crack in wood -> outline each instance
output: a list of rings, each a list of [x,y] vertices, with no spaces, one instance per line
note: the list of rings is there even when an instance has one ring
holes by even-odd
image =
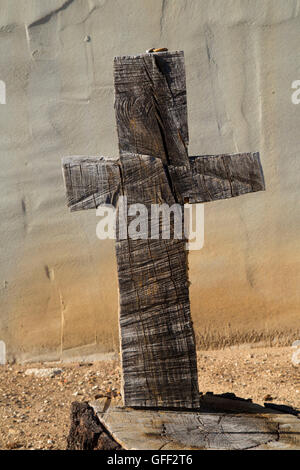
[[[120,195],[126,197],[128,205],[140,203],[148,209],[147,227],[149,232],[150,204],[165,204],[170,207],[179,202],[182,209],[185,198],[194,203],[223,199],[265,189],[263,175],[258,152],[233,155],[197,156],[188,158],[188,131],[184,56],[182,51],[138,55],[114,58],[115,109],[119,146],[119,160],[106,157],[72,157],[64,160],[63,168],[69,206],[71,210],[87,209],[110,203],[117,207],[117,215],[121,209],[118,199]],[[188,258],[185,250],[186,238],[176,239],[172,218],[170,239],[130,239],[127,224],[133,220],[128,214],[128,220],[117,221],[116,248],[118,271],[120,308],[119,317],[121,342],[123,399],[126,405],[136,407],[188,408],[192,409],[200,407],[198,384],[195,338],[191,316],[188,287]],[[118,228],[125,229],[128,237],[122,240]],[[158,219],[159,233],[163,225]]]

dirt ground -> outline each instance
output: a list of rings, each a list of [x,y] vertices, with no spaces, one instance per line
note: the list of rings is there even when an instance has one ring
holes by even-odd
[[[108,392],[118,394],[120,390],[120,370],[118,361],[100,361],[92,364],[86,363],[58,364],[36,364],[0,366],[0,449],[65,449],[69,426],[69,414],[71,401],[88,401]],[[218,393],[232,392],[243,398],[252,398],[255,403],[263,404],[266,400],[300,409],[300,366],[294,366],[291,360],[292,349],[290,347],[274,348],[242,346],[218,350],[198,352],[199,382],[200,391]],[[62,369],[61,373],[50,377],[38,377],[24,374],[26,370],[33,367],[44,368],[54,367]]]

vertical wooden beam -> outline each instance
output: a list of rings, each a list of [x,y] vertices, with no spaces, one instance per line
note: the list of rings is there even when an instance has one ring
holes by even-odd
[[[190,312],[187,269],[187,256],[184,239],[156,240],[128,240],[117,240],[116,247],[120,293],[120,311],[121,343],[123,366],[123,386],[125,405],[132,406],[193,407],[198,406],[198,386],[195,341]],[[134,56],[117,57],[114,61],[115,109],[119,144],[123,194],[127,196],[128,204],[143,203],[150,212],[151,204],[164,204],[183,203],[181,191],[169,171],[169,165],[189,167],[187,111],[184,54],[180,51]]]
[[[133,239],[129,238],[121,240],[118,235],[118,225],[116,248],[120,296],[120,326],[123,376],[123,393],[125,405],[140,407],[165,407],[192,408],[199,406],[199,401],[195,341],[190,311],[187,265],[187,256],[184,239]],[[143,203],[148,210],[148,231],[150,228],[151,204],[160,204],[165,203],[171,206],[175,203],[161,160],[153,157],[132,154],[120,157],[123,193],[127,198],[128,204]],[[132,218],[127,220],[129,227]]]
[[[176,182],[169,173],[168,166],[180,166],[185,165],[189,168],[188,147],[188,132],[185,69],[184,62],[184,55],[182,51],[175,52],[164,52],[157,54],[144,54],[136,56],[129,56],[115,57],[114,62],[115,108],[120,154],[133,153],[153,156],[161,159],[165,166],[165,170],[176,201],[183,203],[180,190],[176,188]]]

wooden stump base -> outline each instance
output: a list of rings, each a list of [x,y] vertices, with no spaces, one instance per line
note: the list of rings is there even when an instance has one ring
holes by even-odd
[[[120,403],[105,397],[90,404],[73,403],[72,422],[68,443],[68,449],[104,449],[115,450],[119,449],[132,450],[212,450],[239,450],[256,449],[273,450],[300,449],[300,422],[299,415],[292,409],[293,414],[282,413],[274,409],[254,404],[250,401],[224,396],[217,396],[210,394],[201,397],[201,410],[186,410],[137,409],[122,407]]]
[[[92,407],[86,402],[73,402],[71,409],[71,425],[67,441],[67,450],[117,450],[121,448],[119,444],[113,439],[102,425]]]

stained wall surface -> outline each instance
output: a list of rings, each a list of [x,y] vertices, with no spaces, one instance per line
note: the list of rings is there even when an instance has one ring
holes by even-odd
[[[0,103],[0,213],[0,340],[5,342],[7,360],[68,359],[113,352],[118,350],[118,300],[114,241],[99,241],[96,236],[97,217],[94,210],[70,214],[67,208],[61,169],[61,157],[68,155],[118,155],[113,104],[112,60],[115,55],[138,54],[153,46],[163,46],[173,50],[185,50],[190,138],[189,155],[260,150],[267,188],[266,192],[247,195],[234,199],[205,204],[205,242],[202,250],[190,252],[191,306],[199,347],[212,347],[235,342],[264,340],[288,342],[299,335],[300,227],[299,196],[300,152],[300,105],[292,102],[292,83],[300,78],[299,34],[300,28],[300,1],[294,0],[0,0],[0,79],[6,84],[6,104]]]

